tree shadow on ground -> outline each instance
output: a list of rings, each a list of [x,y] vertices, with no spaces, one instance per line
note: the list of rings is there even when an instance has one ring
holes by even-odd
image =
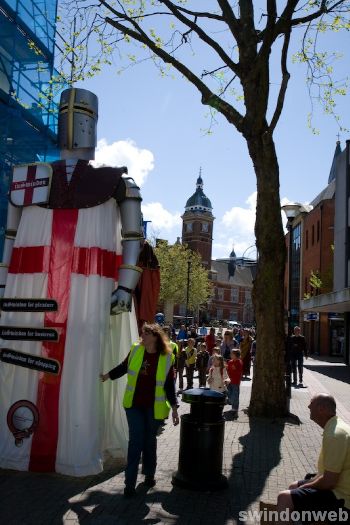
[[[209,523],[215,523],[215,525],[223,525],[234,520],[238,522],[242,515],[252,504],[258,500],[264,490],[267,480],[281,461],[280,447],[285,421],[279,420],[274,421],[261,418],[249,418],[249,432],[239,438],[238,442],[232,443],[232,461],[227,488],[221,490],[209,492],[188,490],[174,486],[170,493],[155,492],[147,494],[145,502],[151,505],[151,511],[147,519],[158,519],[157,523],[172,523],[178,525]],[[227,423],[233,425],[240,425],[239,420]],[[206,457],[203,461],[210,461],[210,457]],[[148,523],[146,519],[141,523]]]
[[[191,525],[211,523],[222,525],[234,520],[239,521],[240,512],[244,512],[255,502],[259,500],[269,479],[273,481],[274,471],[281,461],[280,446],[285,424],[284,420],[271,420],[259,418],[250,418],[242,412],[238,421],[227,421],[226,437],[232,444],[225,443],[226,465],[229,469],[227,488],[213,492],[195,491],[173,486],[170,491],[163,488],[168,486],[172,473],[172,464],[159,466],[159,488],[147,489],[142,482],[137,486],[137,494],[135,498],[127,500],[122,496],[123,482],[122,466],[113,464],[100,475],[83,478],[75,478],[53,474],[39,474],[10,471],[0,471],[0,489],[4,489],[1,500],[5,502],[7,493],[11,502],[18,502],[8,510],[1,522],[29,525],[41,523],[43,515],[47,516],[46,523],[54,525],[65,523],[83,523],[125,525],[158,524]],[[32,502],[30,508],[21,505],[21,494],[25,491],[25,503]],[[244,430],[236,425],[244,425],[248,431],[243,435]],[[210,452],[203,460],[210,461]],[[2,479],[1,472],[6,473]],[[235,434],[241,437],[234,439]]]
[[[274,420],[262,418],[249,418],[249,432],[239,438],[240,448],[239,453],[233,456],[231,472],[229,480],[229,488],[231,496],[229,509],[231,519],[239,520],[241,512],[246,512],[253,503],[259,500],[265,488],[268,478],[273,475],[273,471],[277,468],[281,460],[281,453],[280,448],[286,421],[282,419]]]
[[[343,382],[350,385],[350,367],[348,366],[330,365],[332,364],[322,365],[315,365],[309,364],[304,362],[304,367],[311,371],[317,372],[330,378],[338,380]]]

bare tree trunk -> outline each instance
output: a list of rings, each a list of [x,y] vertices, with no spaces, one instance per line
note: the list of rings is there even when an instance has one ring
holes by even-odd
[[[257,206],[255,230],[257,246],[259,257],[256,279],[254,283],[253,296],[257,326],[257,343],[256,362],[249,413],[255,416],[264,416],[273,417],[285,415],[287,411],[286,404],[286,392],[284,380],[285,361],[284,307],[283,303],[285,258],[285,247],[280,208],[279,181],[279,168],[272,136],[267,132],[247,139],[250,154],[253,161],[257,177]]]

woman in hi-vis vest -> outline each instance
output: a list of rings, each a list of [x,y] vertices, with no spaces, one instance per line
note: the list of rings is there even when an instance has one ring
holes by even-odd
[[[179,423],[174,380],[174,357],[165,335],[160,326],[156,324],[145,324],[142,329],[141,342],[133,344],[128,355],[124,361],[109,372],[100,376],[103,382],[109,379],[115,380],[127,373],[127,382],[123,402],[127,418],[129,430],[129,438],[127,462],[125,473],[125,483],[124,496],[129,497],[134,496],[140,458],[142,452],[142,471],[145,476],[144,483],[151,488],[155,483],[157,433],[160,426],[168,416],[171,408],[174,426]]]

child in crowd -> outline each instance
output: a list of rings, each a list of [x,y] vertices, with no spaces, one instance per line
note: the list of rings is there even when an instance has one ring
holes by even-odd
[[[228,381],[228,377],[223,357],[217,354],[213,354],[212,365],[209,370],[208,383],[211,389],[224,393],[225,393],[227,389],[226,385]]]
[[[188,341],[188,345],[185,349],[186,353],[186,363],[185,361],[186,366],[187,388],[188,389],[192,389],[193,387],[193,378],[196,361],[196,353],[195,342],[196,342],[194,338],[189,338]]]
[[[199,383],[199,387],[205,387],[206,385],[206,374],[208,366],[209,357],[210,357],[209,353],[206,348],[206,344],[204,343],[200,343],[199,348],[199,350],[197,354],[196,367],[198,371]]]
[[[207,373],[209,373],[209,369],[213,366],[213,362],[214,356],[219,355],[221,355],[220,348],[219,346],[215,346],[213,349],[213,351],[211,355],[209,351],[209,353],[210,355],[207,367]],[[208,348],[207,349],[208,351]]]
[[[180,394],[182,393],[184,387],[183,384],[183,375],[186,364],[186,361],[187,357],[185,347],[187,343],[187,340],[180,340],[182,341],[178,341],[179,346],[179,350],[177,354],[177,374],[179,381],[179,389],[177,393]]]
[[[231,352],[231,359],[227,365],[227,371],[230,382],[228,386],[228,395],[229,403],[232,405],[233,417],[237,418],[238,416],[239,402],[240,386],[242,375],[243,368],[243,364],[240,358],[240,350],[234,349]]]
[[[214,352],[214,348],[216,345],[215,328],[213,327],[211,327],[209,332],[210,333],[205,336],[205,341],[207,346],[207,350],[211,356]]]

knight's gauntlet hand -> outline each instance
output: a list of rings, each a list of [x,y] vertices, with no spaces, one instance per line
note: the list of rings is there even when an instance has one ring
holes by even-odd
[[[119,272],[118,285],[117,290],[113,292],[111,302],[111,313],[116,314],[131,311],[132,293],[136,286],[140,276],[142,272],[142,269],[136,266],[127,264],[120,265]]]

